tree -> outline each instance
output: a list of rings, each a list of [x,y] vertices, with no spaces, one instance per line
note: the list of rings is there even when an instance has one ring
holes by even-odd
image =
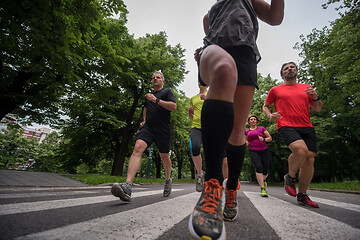
[[[144,95],[152,89],[151,77],[154,72],[161,69],[165,76],[165,87],[173,88],[180,84],[185,73],[184,51],[180,45],[173,47],[167,45],[167,35],[163,32],[143,37],[135,40],[127,33],[127,29],[120,27],[125,25],[117,20],[109,19],[102,22],[104,34],[114,50],[108,54],[100,49],[98,43],[103,40],[95,37],[92,46],[100,52],[102,57],[99,61],[88,61],[81,70],[82,80],[72,86],[66,97],[63,105],[66,113],[69,118],[63,128],[66,164],[70,170],[82,162],[94,167],[100,160],[112,158],[114,162],[111,175],[122,175],[126,156],[130,153],[129,145],[133,140],[142,118],[141,110],[145,100]]]
[[[360,43],[360,9],[357,0],[342,1],[339,9],[345,12],[339,14],[341,16],[332,23],[330,28],[325,27],[321,30],[315,30],[306,37],[301,36],[301,43],[296,44],[296,48],[300,50],[300,56],[304,58],[300,65],[301,69],[300,74],[301,80],[314,86],[321,97],[324,104],[323,111],[312,118],[317,133],[319,153],[316,162],[316,169],[314,177],[315,181],[323,180],[328,181],[336,179],[340,180],[349,178],[354,179],[360,179],[360,161],[360,106],[360,85],[359,81],[360,69],[360,53],[359,49]],[[341,2],[338,0],[329,0],[325,7],[335,2]]]
[[[120,11],[122,16],[127,13],[122,0],[110,0],[106,1],[90,0],[61,0],[57,1],[45,0],[25,0],[19,1],[3,0],[0,4],[0,23],[1,27],[0,38],[1,49],[0,62],[0,102],[5,103],[0,105],[0,119],[9,113],[17,113],[22,117],[27,116],[39,123],[48,123],[58,118],[60,113],[58,101],[63,95],[63,91],[69,84],[77,81],[81,78],[77,71],[84,63],[85,59],[101,58],[93,48],[88,44],[94,36],[94,32],[99,33],[100,27],[99,23],[104,18]],[[104,41],[103,48],[108,48],[109,44]]]
[[[0,161],[1,167],[7,168],[8,166],[22,165],[30,160],[28,159],[33,159],[36,154],[36,144],[38,143],[33,140],[23,137],[22,134],[24,130],[17,124],[8,124],[6,129],[0,134]]]

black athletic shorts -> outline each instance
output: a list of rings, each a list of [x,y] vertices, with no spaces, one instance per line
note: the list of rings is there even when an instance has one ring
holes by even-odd
[[[293,127],[286,126],[282,127],[278,130],[280,134],[280,135],[287,146],[288,146],[293,142],[302,139],[306,144],[309,150],[315,153],[317,152],[316,143],[316,135],[315,131],[313,127]]]
[[[155,133],[149,128],[144,125],[143,129],[142,127],[138,135],[137,139],[141,139],[141,140],[145,141],[148,147],[149,147],[154,141],[160,153],[169,153],[170,145],[170,137],[171,137],[169,133]]]
[[[248,46],[242,45],[243,46],[221,47],[232,56],[236,64],[237,68],[238,76],[238,80],[237,85],[249,85],[254,86],[258,89],[257,78],[257,67],[256,56],[252,48]],[[201,80],[199,69],[198,72],[198,80],[203,87],[207,85]],[[200,65],[200,61],[203,50],[202,50],[199,55],[197,64]]]

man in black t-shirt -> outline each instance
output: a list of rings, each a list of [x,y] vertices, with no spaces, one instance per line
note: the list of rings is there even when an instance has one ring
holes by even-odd
[[[124,201],[131,201],[131,187],[136,174],[140,167],[142,154],[154,141],[157,146],[163,163],[165,171],[165,183],[163,195],[165,197],[169,196],[171,192],[171,161],[169,156],[170,134],[170,113],[176,110],[176,102],[175,97],[171,89],[165,88],[163,87],[164,83],[164,77],[161,71],[156,71],[152,77],[152,82],[154,91],[145,95],[146,100],[143,112],[143,120],[140,124],[141,129],[138,135],[133,152],[130,158],[128,166],[127,179],[126,183],[114,183],[111,189],[112,194]]]

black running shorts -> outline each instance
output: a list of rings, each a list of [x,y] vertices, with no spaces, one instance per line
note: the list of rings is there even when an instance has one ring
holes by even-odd
[[[278,130],[280,134],[280,135],[287,146],[288,146],[293,142],[302,139],[306,144],[309,150],[315,153],[317,152],[316,143],[316,135],[315,131],[313,127],[293,127],[286,126],[282,127]]]

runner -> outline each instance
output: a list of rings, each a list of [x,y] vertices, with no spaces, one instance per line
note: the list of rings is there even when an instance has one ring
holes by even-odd
[[[204,101],[206,97],[208,86],[202,86],[199,82],[198,84],[200,90],[199,94],[195,95],[196,96],[191,97],[190,101],[189,116],[192,120],[192,126],[189,139],[193,162],[197,171],[198,176],[196,186],[196,191],[201,192],[203,188],[203,184],[205,177],[205,173],[202,169],[202,159],[200,151],[202,141],[201,126],[201,111]],[[223,174],[224,178],[227,178],[228,174],[227,159],[228,158],[224,157],[223,162]]]
[[[257,16],[262,20],[271,25],[279,25],[283,20],[284,0],[272,0],[270,5],[263,0],[245,0],[241,1],[219,0],[212,7],[204,19],[204,30],[206,35],[204,39],[204,48],[196,50],[195,55],[199,55],[198,60],[200,83],[210,87],[202,109],[201,122],[203,138],[204,153],[206,162],[206,172],[203,192],[189,219],[189,230],[192,237],[196,239],[225,239],[226,234],[223,219],[230,221],[235,220],[238,214],[236,195],[239,188],[239,177],[245,153],[245,126],[252,102],[254,90],[257,85],[257,64],[260,60],[260,55],[256,45],[256,40],[258,32],[258,25]],[[221,169],[223,154],[226,150],[228,161],[229,177],[224,183]]]
[[[164,197],[168,197],[171,192],[172,179],[170,178],[171,174],[171,161],[169,156],[170,138],[170,113],[176,110],[176,104],[175,97],[171,89],[165,88],[163,87],[164,83],[164,77],[161,71],[156,71],[152,77],[152,82],[154,91],[145,95],[146,99],[143,114],[143,120],[140,124],[141,129],[138,136],[134,149],[129,161],[127,175],[127,179],[125,183],[113,183],[111,190],[112,194],[124,201],[131,202],[131,187],[136,174],[140,167],[142,154],[146,149],[149,146],[154,142],[158,148],[163,164],[165,172],[165,183],[163,195]]]
[[[297,83],[298,70],[295,63],[290,62],[282,65],[280,73],[284,83],[274,87],[270,90],[263,106],[263,110],[266,116],[271,120],[276,121],[276,125],[282,139],[292,152],[288,159],[289,172],[284,176],[285,184],[285,190],[290,196],[297,197],[297,201],[301,204],[316,208],[320,207],[310,199],[306,192],[311,182],[314,172],[314,164],[316,152],[316,134],[310,119],[309,105],[317,112],[321,111],[323,104],[316,92],[310,85]],[[297,195],[295,185],[297,172],[299,172],[299,191]],[[275,112],[271,113],[270,108],[273,103],[275,107]]]
[[[263,127],[257,125],[260,120],[256,115],[252,115],[248,117],[248,123],[251,127],[245,131],[247,145],[249,145],[249,152],[250,158],[256,170],[256,177],[259,185],[261,189],[261,197],[268,197],[267,190],[266,192],[267,184],[266,179],[268,175],[268,171],[270,159],[270,155],[266,143],[272,141],[272,138],[268,131]]]

